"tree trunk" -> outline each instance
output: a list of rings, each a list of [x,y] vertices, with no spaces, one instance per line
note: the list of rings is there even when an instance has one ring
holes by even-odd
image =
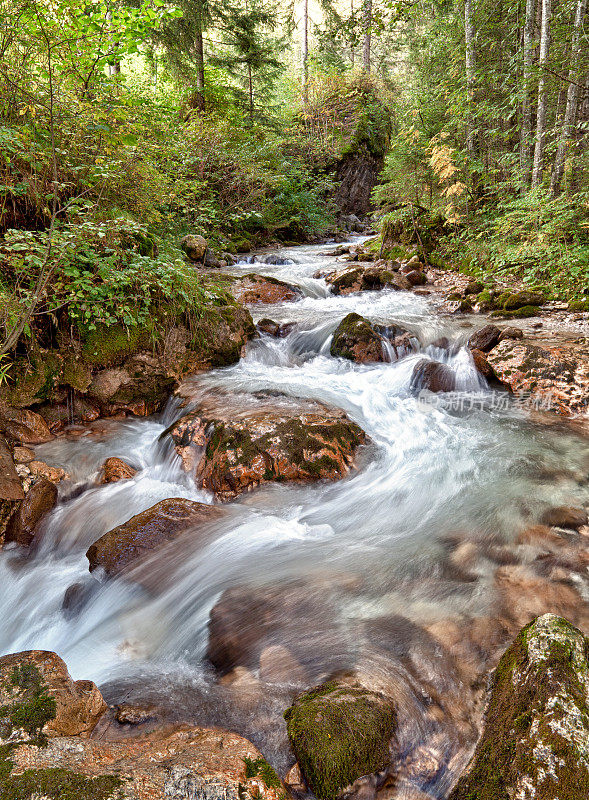
[[[587,10],[587,0],[577,0],[574,26],[572,34],[568,89],[566,107],[551,180],[551,193],[553,197],[560,193],[566,155],[576,122],[579,99],[579,61],[581,53],[581,39],[583,20]]]
[[[465,18],[466,72],[467,94],[468,111],[466,144],[468,154],[471,158],[476,156],[476,139],[474,129],[474,109],[476,74],[476,54],[474,13],[476,0],[465,0]]]
[[[532,112],[530,95],[534,50],[535,6],[535,0],[526,0],[526,8],[523,41],[523,74],[524,96],[522,107],[522,119],[520,139],[520,163],[522,174],[522,187],[526,192],[530,185],[532,163],[531,156]]]
[[[371,68],[371,46],[372,24],[372,0],[365,0],[364,5],[364,31],[363,54],[363,68],[365,72],[370,72]]]
[[[303,94],[306,103],[308,100],[308,80],[309,76],[308,71],[309,45],[308,35],[309,23],[309,4],[308,0],[304,0],[303,11],[302,51],[303,83]]]
[[[251,64],[248,64],[248,83],[249,105],[249,113],[250,125],[254,126],[253,125],[254,121],[254,103],[253,80],[252,69]]]
[[[550,24],[552,13],[552,0],[542,0],[542,17],[539,65],[541,70],[539,81],[536,133],[532,177],[532,188],[536,188],[541,184],[544,162],[544,152],[546,133],[547,103],[547,74],[544,68],[548,60],[550,35]]]
[[[351,67],[354,68],[355,62],[355,51],[354,38],[354,34],[352,34],[350,49],[350,53]],[[350,0],[350,6],[351,16],[352,22],[354,17],[354,0]]]
[[[205,96],[205,77],[204,54],[203,28],[202,9],[199,4],[199,8],[196,16],[195,45],[196,73],[195,107],[199,113],[203,113],[206,109]]]

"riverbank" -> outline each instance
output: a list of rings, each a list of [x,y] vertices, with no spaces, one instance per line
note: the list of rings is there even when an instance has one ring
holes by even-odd
[[[366,720],[379,762],[345,763],[346,781],[372,771],[350,791],[354,797],[445,799],[465,767],[482,728],[486,678],[521,628],[537,615],[552,611],[587,632],[587,440],[560,414],[531,414],[480,376],[468,342],[492,322],[503,330],[514,322],[456,311],[441,283],[421,261],[378,272],[380,288],[371,288],[333,293],[325,277],[350,267],[375,270],[375,262],[347,264],[326,245],[291,248],[221,270],[246,295],[256,332],[234,365],[200,372],[183,382],[181,393],[156,417],[114,417],[58,430],[42,443],[28,443],[35,460],[62,471],[57,505],[34,531],[35,545],[8,544],[0,554],[1,590],[14,613],[0,623],[0,647],[4,653],[44,647],[62,656],[74,678],[94,680],[107,706],[88,740],[65,738],[61,728],[45,752],[21,749],[14,762],[44,770],[53,762],[78,774],[129,777],[131,759],[139,759],[145,789],[132,782],[125,791],[185,795],[197,784],[212,792],[304,792],[310,787],[340,793],[316,769],[294,722],[282,718],[298,695],[331,680],[325,707],[355,701],[372,710]],[[334,352],[337,331],[351,314],[365,319],[372,350]],[[423,383],[426,364],[452,379],[452,391],[436,391]],[[391,287],[413,272],[426,276],[413,291]],[[219,748],[236,762],[214,761]],[[287,784],[273,778],[260,753]],[[212,726],[240,734],[207,733]]]

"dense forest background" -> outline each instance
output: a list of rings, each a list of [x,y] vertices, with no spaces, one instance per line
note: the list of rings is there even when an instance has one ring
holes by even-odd
[[[369,222],[387,235],[417,217],[434,223],[437,237],[427,253],[431,261],[485,277],[509,273],[564,299],[586,301],[589,283],[589,62],[587,0],[366,0],[362,3],[302,2],[288,6],[267,0],[119,0],[83,3],[79,0],[0,0],[0,348],[3,380],[10,374],[11,360],[64,328],[83,339],[102,326],[119,325],[128,337],[140,326],[159,336],[156,320],[179,313],[197,317],[207,305],[228,302],[223,285],[187,264],[178,245],[186,232],[205,236],[215,260],[272,242],[290,243],[334,234],[347,225],[341,211],[352,211],[337,193],[345,159],[358,154],[384,167],[373,191],[373,215]]]

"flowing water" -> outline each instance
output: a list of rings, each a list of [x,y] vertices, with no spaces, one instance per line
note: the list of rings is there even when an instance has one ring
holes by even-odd
[[[410,783],[442,799],[476,739],[473,706],[476,698],[455,655],[428,632],[449,622],[493,618],[496,600],[493,581],[498,562],[482,557],[467,575],[449,561],[449,542],[475,542],[490,547],[506,546],[549,505],[586,500],[587,443],[565,429],[541,424],[523,409],[508,405],[480,379],[463,344],[472,329],[437,312],[431,299],[404,292],[384,291],[334,296],[316,271],[335,267],[324,246],[289,248],[285,264],[239,264],[232,274],[255,271],[300,285],[305,295],[299,302],[253,308],[254,317],[297,323],[285,338],[259,337],[237,365],[191,378],[195,396],[218,395],[246,408],[263,396],[311,399],[343,409],[370,436],[356,472],[340,482],[307,486],[268,485],[226,506],[227,512],[203,537],[184,537],[136,573],[104,583],[89,575],[85,551],[103,533],[166,497],[184,497],[212,504],[213,497],[195,488],[163,431],[182,412],[173,399],[162,415],[147,420],[113,421],[35,448],[40,459],[64,467],[71,477],[48,524],[41,548],[27,561],[9,547],[0,554],[0,653],[36,648],[53,650],[63,657],[74,677],[96,680],[110,703],[129,701],[154,704],[163,718],[233,728],[251,738],[280,771],[292,765],[281,716],[296,691],[339,670],[354,670],[374,685],[394,691],[399,706],[401,754],[419,765],[421,752],[435,753],[435,768],[415,767],[390,795],[400,799]],[[242,587],[244,598],[280,597],[270,644],[287,646],[300,667],[291,680],[259,679],[255,665],[219,682],[206,661],[208,617],[224,589]],[[382,324],[398,324],[419,339],[421,352],[392,363],[360,365],[330,357],[329,344],[336,325],[351,310]],[[413,367],[424,356],[447,363],[457,374],[457,392],[443,398],[416,396],[410,386]],[[93,481],[108,456],[119,456],[139,470],[131,481],[99,486]],[[76,612],[61,608],[67,588],[81,583],[85,601]],[[244,611],[242,639],[254,635],[260,620]],[[430,345],[444,335],[454,343],[449,349]],[[484,653],[476,665],[486,667]]]

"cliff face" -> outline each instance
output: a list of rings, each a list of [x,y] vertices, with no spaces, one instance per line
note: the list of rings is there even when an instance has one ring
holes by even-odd
[[[344,213],[352,213],[362,216],[368,214],[371,209],[371,193],[378,180],[378,176],[384,165],[385,156],[389,146],[391,133],[391,112],[382,102],[373,98],[367,103],[365,97],[365,103],[361,109],[353,136],[335,166],[335,177],[339,184],[333,199],[340,210]]]

